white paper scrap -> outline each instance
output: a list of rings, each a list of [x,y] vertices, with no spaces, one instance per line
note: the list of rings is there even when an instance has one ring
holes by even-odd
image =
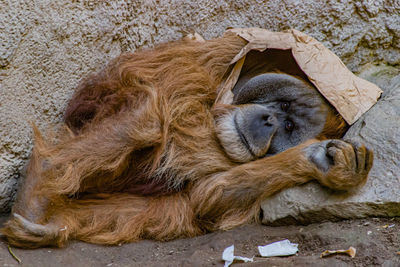
[[[258,246],[259,252],[262,257],[284,256],[295,255],[298,251],[298,244],[292,243],[288,240],[287,239],[280,241],[276,242],[263,246]]]
[[[222,255],[222,259],[226,262],[225,263],[224,267],[226,267],[230,266],[233,262],[235,260],[247,262],[253,262],[253,258],[249,258],[238,256],[234,256],[234,245],[231,246],[226,248],[223,253]]]

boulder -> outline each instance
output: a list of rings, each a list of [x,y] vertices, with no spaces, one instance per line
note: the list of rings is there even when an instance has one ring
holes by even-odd
[[[262,221],[266,224],[286,224],[299,223],[304,224],[323,221],[366,217],[371,216],[400,216],[400,80],[400,69],[382,65],[378,66],[369,65],[361,72],[359,76],[376,84],[384,91],[380,100],[351,127],[343,139],[358,141],[363,143],[374,151],[374,164],[370,172],[367,183],[362,187],[352,192],[347,193],[341,192],[335,192],[321,186],[315,182],[310,183],[283,191],[268,199],[262,203],[263,217]]]

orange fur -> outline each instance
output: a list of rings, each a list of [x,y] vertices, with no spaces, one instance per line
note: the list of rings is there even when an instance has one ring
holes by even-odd
[[[230,107],[214,106],[217,88],[224,78],[233,58],[245,44],[241,38],[228,34],[221,38],[204,42],[182,41],[162,45],[154,49],[122,55],[110,63],[103,71],[86,79],[77,90],[66,112],[66,122],[72,131],[67,130],[55,141],[47,142],[35,128],[35,145],[24,187],[20,191],[13,212],[21,215],[34,224],[31,228],[16,218],[11,218],[2,230],[10,244],[21,247],[62,246],[68,240],[73,238],[93,243],[106,244],[115,244],[148,238],[160,240],[194,236],[209,231],[228,229],[257,219],[261,200],[283,189],[315,179],[325,182],[327,177],[303,154],[304,147],[319,140],[312,140],[274,156],[240,164],[229,159],[220,145],[214,130],[214,117]],[[339,137],[345,126],[342,117],[329,116],[327,130],[333,128],[337,134],[330,134],[328,138]],[[350,187],[360,182],[337,170],[333,176],[340,176],[345,187]],[[317,139],[325,139],[323,132]]]

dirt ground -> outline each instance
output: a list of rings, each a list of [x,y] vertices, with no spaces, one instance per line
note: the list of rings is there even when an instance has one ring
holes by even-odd
[[[396,252],[400,251],[400,217],[397,218],[374,218],[336,222],[328,222],[303,226],[289,226],[273,227],[253,224],[240,227],[229,231],[212,233],[194,238],[182,239],[169,242],[158,242],[146,240],[140,242],[111,247],[94,245],[81,242],[71,242],[63,249],[46,248],[31,250],[12,248],[12,252],[21,260],[21,265],[14,259],[8,250],[7,245],[2,239],[0,243],[0,266],[72,266],[76,267],[83,266],[190,266],[223,266],[222,253],[225,248],[233,244],[235,245],[235,255],[254,257],[254,263],[235,263],[231,266],[359,266],[400,266],[400,255]],[[299,253],[294,256],[284,257],[262,258],[258,256],[257,246],[266,244],[288,238],[291,242],[299,244]],[[320,253],[327,249],[347,249],[350,245],[358,250],[354,259],[346,255],[335,255],[320,259]],[[5,222],[5,217],[1,217],[0,223]]]

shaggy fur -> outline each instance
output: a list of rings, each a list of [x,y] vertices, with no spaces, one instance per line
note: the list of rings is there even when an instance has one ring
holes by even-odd
[[[181,237],[189,237],[220,229],[228,229],[258,219],[261,200],[283,189],[315,179],[326,185],[340,189],[347,189],[364,182],[373,159],[368,160],[368,170],[356,174],[347,171],[346,164],[334,166],[325,174],[309,158],[304,148],[326,138],[325,131],[331,139],[340,137],[345,128],[344,120],[335,113],[330,114],[324,131],[317,138],[273,156],[241,164],[233,161],[225,154],[217,138],[214,126],[220,115],[229,111],[231,106],[214,105],[218,87],[224,79],[233,58],[244,45],[244,40],[229,33],[221,38],[204,42],[182,41],[162,45],[154,49],[122,55],[113,61],[102,71],[86,79],[77,90],[66,111],[66,128],[56,140],[46,140],[35,128],[35,145],[29,165],[26,179],[13,210],[14,215],[2,230],[11,245],[22,247],[63,246],[68,239],[77,239],[98,244],[116,244],[144,239],[168,240]],[[346,152],[335,158],[339,162],[345,162]],[[353,147],[349,145],[343,151],[354,154]],[[369,153],[364,146],[355,151]]]

